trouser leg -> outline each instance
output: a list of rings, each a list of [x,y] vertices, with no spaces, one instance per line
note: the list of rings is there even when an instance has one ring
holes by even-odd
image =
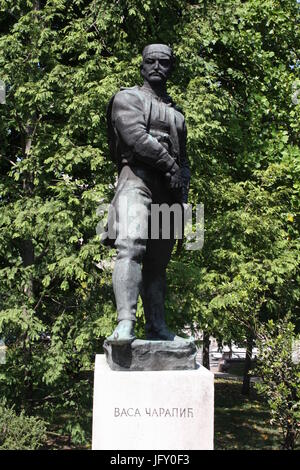
[[[143,278],[142,295],[143,305],[146,323],[146,333],[147,337],[153,333],[160,330],[165,327],[165,314],[164,307],[166,287],[166,274],[164,271],[156,272],[149,270],[143,270]]]
[[[141,264],[143,255],[146,249],[146,242],[144,243],[139,242],[131,243],[125,240],[123,243],[118,245],[118,251],[117,260],[116,260],[112,279],[118,314],[118,321],[125,320],[136,321],[136,312],[138,297],[140,292],[142,280]]]
[[[122,192],[122,200],[124,204],[119,207],[118,212],[118,235],[115,244],[117,251],[117,258],[115,264],[113,275],[113,287],[117,306],[118,316],[118,321],[125,320],[135,321],[137,304],[142,282],[142,272],[141,265],[146,251],[147,239],[149,209],[151,202],[151,198],[143,189],[130,184],[127,189]]]
[[[159,338],[163,331],[166,339],[171,339],[166,332],[167,329],[165,321],[165,309],[164,307],[166,291],[166,268],[171,256],[174,240],[148,240],[147,252],[144,260],[142,274],[142,287],[141,292],[146,322],[146,334],[147,338],[152,339]]]

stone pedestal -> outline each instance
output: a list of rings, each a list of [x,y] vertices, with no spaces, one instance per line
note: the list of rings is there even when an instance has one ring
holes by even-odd
[[[213,430],[214,396],[213,374],[202,366],[194,370],[132,371],[112,371],[107,363],[104,355],[97,355],[95,367],[93,421],[93,450],[213,450]]]

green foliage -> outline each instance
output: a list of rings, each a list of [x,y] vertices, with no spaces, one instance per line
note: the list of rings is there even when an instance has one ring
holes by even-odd
[[[250,330],[253,335],[261,322],[271,318],[277,319],[290,312],[299,329],[299,162],[299,106],[291,102],[293,84],[299,75],[297,56],[299,37],[295,21],[299,14],[299,7],[296,2],[258,1],[240,2],[235,0],[227,2],[216,1],[201,2],[195,7],[187,8],[184,13],[185,23],[178,26],[177,54],[181,57],[176,77],[180,84],[175,88],[187,116],[189,135],[189,153],[192,163],[191,203],[205,203],[205,233],[204,246],[201,252],[186,252],[172,266],[170,292],[175,290],[182,308],[176,316],[176,304],[168,308],[182,326],[185,318],[197,329],[201,327],[224,342],[235,341],[243,344]],[[180,264],[184,263],[184,274]]]
[[[293,361],[292,352],[292,347],[295,340],[300,338],[294,334],[294,325],[286,320],[280,321],[275,325],[273,321],[270,321],[259,330],[259,338],[257,341],[259,351],[258,360],[258,365],[253,373],[259,377],[260,381],[256,382],[255,386],[259,393],[266,397],[271,411],[271,423],[281,428],[283,437],[282,444],[283,449],[293,450],[300,435],[300,363]]]
[[[200,325],[222,341],[244,343],[247,334],[250,330],[254,336],[260,323],[272,318],[275,320],[290,312],[299,329],[299,300],[300,296],[299,283],[299,222],[296,218],[299,194],[293,183],[299,181],[299,159],[289,158],[277,163],[270,164],[266,170],[256,170],[250,180],[234,182],[229,178],[214,186],[215,204],[212,214],[206,210],[205,240],[202,253],[186,252],[180,258],[188,268],[183,275],[181,264],[174,261],[172,267],[173,285],[179,299],[177,304],[184,304],[190,320]],[[182,285],[191,295],[182,297],[181,293]]]
[[[31,416],[30,417],[25,415],[23,410],[18,416],[13,408],[7,407],[4,400],[0,400],[0,450],[37,450],[45,444],[46,438],[46,427],[44,422],[39,418]]]

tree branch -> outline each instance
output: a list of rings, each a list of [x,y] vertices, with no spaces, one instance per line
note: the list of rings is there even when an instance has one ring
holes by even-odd
[[[17,164],[5,156],[1,154],[0,153],[0,158],[2,158],[9,162],[12,166],[17,166]]]

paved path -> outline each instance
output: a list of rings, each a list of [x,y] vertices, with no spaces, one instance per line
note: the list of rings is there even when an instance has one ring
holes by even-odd
[[[210,366],[210,370],[214,375],[217,378],[219,378],[227,380],[234,380],[240,382],[244,381],[242,376],[234,375],[229,373],[223,372],[218,371],[218,361],[211,361]],[[201,354],[197,354],[196,358],[197,362],[197,363],[201,364]],[[255,377],[251,377],[250,380],[251,383],[255,382],[259,379]]]

